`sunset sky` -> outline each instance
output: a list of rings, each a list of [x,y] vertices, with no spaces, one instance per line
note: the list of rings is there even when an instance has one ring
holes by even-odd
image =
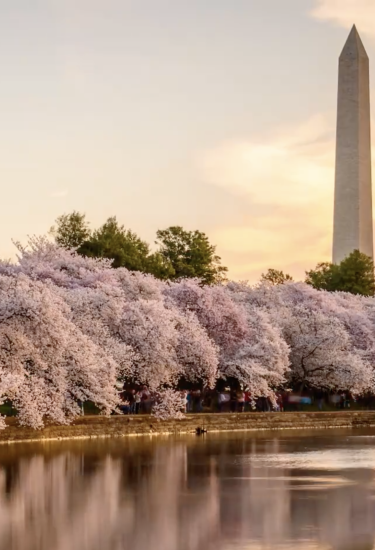
[[[256,281],[268,267],[284,269],[298,279],[319,261],[330,260],[332,233],[337,60],[352,23],[356,24],[371,60],[372,79],[375,87],[375,0],[14,0],[0,3],[0,59],[2,70],[0,100],[1,258],[14,257],[13,239],[25,241],[28,234],[45,234],[59,214],[76,210],[85,212],[95,228],[112,215],[152,244],[156,230],[173,224],[207,232],[233,279]]]

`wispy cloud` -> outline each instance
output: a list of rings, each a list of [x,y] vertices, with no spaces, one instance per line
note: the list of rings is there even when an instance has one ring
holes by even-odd
[[[326,193],[328,182],[332,183],[333,147],[333,136],[334,120],[329,121],[325,116],[315,116],[299,127],[284,128],[275,132],[273,136],[252,142],[228,143],[208,152],[203,160],[204,180],[214,184],[229,187],[238,192],[249,194],[257,202],[271,201],[278,204],[294,204],[309,203],[312,197],[317,198],[318,193]]]
[[[361,33],[366,34],[375,38],[375,0],[315,0],[315,5],[311,13],[312,16],[318,19],[331,22],[337,25],[346,28],[350,28],[355,22]]]

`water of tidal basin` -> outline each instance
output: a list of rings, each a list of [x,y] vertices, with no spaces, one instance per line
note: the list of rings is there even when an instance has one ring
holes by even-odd
[[[0,446],[0,550],[191,550],[314,549],[373,550],[375,535],[375,431],[328,432],[289,435],[285,433],[262,435],[237,434],[199,437],[107,440],[92,442],[53,442],[35,445]]]

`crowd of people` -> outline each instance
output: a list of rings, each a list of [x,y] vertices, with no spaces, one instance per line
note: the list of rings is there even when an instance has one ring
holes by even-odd
[[[249,391],[237,390],[226,388],[222,390],[181,390],[181,395],[184,406],[184,413],[216,412],[220,413],[267,412],[273,411],[278,412],[300,410],[310,406],[322,411],[325,407],[345,409],[350,408],[353,398],[345,392],[326,394],[322,392],[309,392],[301,395],[290,391],[276,393],[276,403],[265,397],[253,399]],[[136,388],[129,388],[125,385],[120,392],[121,402],[121,409],[124,414],[151,414],[153,406],[157,399],[157,395],[152,394],[145,386]],[[362,406],[367,407],[365,401]]]
[[[120,408],[124,414],[150,414],[152,411],[152,406],[155,400],[155,398],[149,390],[145,386],[138,388],[127,388],[126,384],[120,393],[121,401],[122,404]]]

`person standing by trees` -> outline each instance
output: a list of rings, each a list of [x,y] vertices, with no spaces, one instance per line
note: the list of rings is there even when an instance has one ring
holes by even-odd
[[[226,396],[223,391],[220,391],[218,394],[218,412],[221,413],[223,412],[225,403],[226,403]]]
[[[230,409],[232,413],[236,412],[237,408],[237,392],[236,390],[232,388],[230,392]]]
[[[135,394],[134,399],[135,406],[134,408],[134,412],[135,414],[139,414],[140,413],[140,409],[142,397],[141,391],[138,390]]]
[[[242,412],[244,411],[245,395],[242,389],[240,389],[237,394],[237,408],[238,412]]]

